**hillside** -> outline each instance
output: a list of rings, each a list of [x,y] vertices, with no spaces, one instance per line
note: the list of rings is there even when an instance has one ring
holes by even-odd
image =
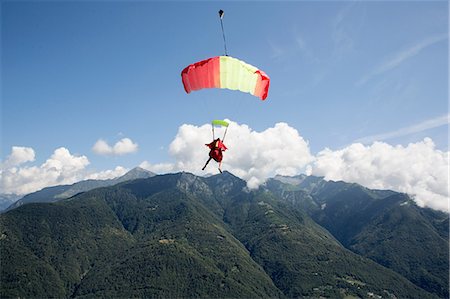
[[[375,262],[374,258],[347,247],[324,226],[319,225],[319,215],[311,214],[324,211],[312,191],[296,190],[295,185],[269,186],[251,192],[245,188],[245,182],[225,171],[224,174],[203,178],[187,173],[162,175],[120,183],[114,186],[99,188],[53,203],[37,203],[27,204],[0,215],[2,262],[0,294],[2,298],[23,297],[196,297],[233,297],[248,298],[303,297],[310,298],[355,296],[359,297],[380,296],[384,298],[438,298],[439,292],[428,292],[412,283],[402,275]],[[284,187],[300,194],[295,198],[280,194]]]
[[[295,182],[280,178],[268,182],[269,188],[280,195],[284,199],[305,210],[316,222],[326,229],[341,243],[347,248],[401,274],[412,282],[424,289],[438,295],[443,298],[448,298],[449,269],[448,214],[441,212],[418,207],[407,195],[385,190],[370,190],[359,185],[340,182],[325,181],[319,178],[311,177],[298,177]]]

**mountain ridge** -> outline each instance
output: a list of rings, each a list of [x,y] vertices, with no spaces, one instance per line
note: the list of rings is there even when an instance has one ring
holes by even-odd
[[[99,180],[89,179],[66,185],[58,185],[44,188],[35,192],[30,193],[18,198],[3,211],[0,210],[0,213],[10,210],[27,203],[40,202],[54,202],[59,200],[68,198],[82,192],[85,192],[96,188],[114,185],[122,182],[139,178],[145,178],[155,176],[156,174],[140,167],[135,167],[123,175],[113,179]]]
[[[5,297],[48,295],[41,290],[51,290],[52,296],[89,297],[145,296],[230,297],[338,297],[353,296],[366,297],[372,294],[385,297],[433,298],[444,297],[448,294],[447,279],[443,273],[449,266],[443,267],[434,258],[421,262],[422,255],[412,256],[405,249],[367,236],[377,236],[378,225],[372,225],[371,219],[383,219],[386,209],[369,209],[376,217],[368,217],[368,222],[358,230],[339,232],[340,225],[333,229],[326,224],[332,223],[333,209],[347,206],[348,217],[355,217],[351,212],[374,203],[384,202],[379,193],[372,193],[355,184],[325,182],[320,178],[310,177],[308,185],[302,180],[304,190],[295,184],[272,180],[257,190],[247,190],[245,181],[228,172],[206,178],[183,172],[127,181],[111,186],[98,188],[51,203],[30,203],[0,215],[2,262],[0,294]],[[422,212],[428,226],[417,225],[423,229],[420,235],[445,236],[445,231],[439,231],[443,214]],[[419,262],[417,270],[424,275],[415,277],[403,267],[409,262]],[[395,264],[385,262],[380,252],[390,247],[396,248],[388,259],[399,261]],[[431,244],[442,253],[449,243],[439,241]],[[405,195],[397,195],[403,198],[391,199],[395,207],[406,208],[395,203],[405,202]],[[423,243],[409,240],[407,246],[420,249]],[[38,273],[45,273],[54,280],[46,283]],[[429,232],[430,226],[436,227],[436,235]],[[397,228],[390,227],[395,241]],[[409,225],[402,225],[399,234]],[[143,277],[135,282],[131,277]],[[374,240],[379,247],[370,245]],[[365,251],[373,247],[376,251]]]

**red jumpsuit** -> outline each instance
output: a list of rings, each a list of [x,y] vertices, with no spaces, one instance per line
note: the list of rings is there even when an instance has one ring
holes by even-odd
[[[222,151],[224,151],[228,148],[219,140],[221,139],[217,139],[212,142],[208,144],[206,144],[210,149],[209,156],[217,162],[221,162],[223,157]]]

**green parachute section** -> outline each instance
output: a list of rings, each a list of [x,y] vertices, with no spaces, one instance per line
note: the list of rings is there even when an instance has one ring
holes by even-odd
[[[227,121],[221,120],[213,120],[211,123],[212,128],[213,140],[215,140],[215,127],[225,127],[225,131],[223,136],[222,141],[225,139],[229,124]]]
[[[210,123],[214,126],[219,126],[228,127],[229,125],[229,123],[223,120],[214,120]]]

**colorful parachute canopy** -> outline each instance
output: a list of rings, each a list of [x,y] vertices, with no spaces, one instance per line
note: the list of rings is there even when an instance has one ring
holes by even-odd
[[[213,120],[212,123],[213,126],[219,126],[228,127],[229,125],[229,123],[223,120]]]
[[[187,93],[206,88],[224,88],[234,90],[239,90],[243,92],[247,92],[263,100],[267,98],[270,81],[270,78],[262,71],[253,66],[235,58],[228,56],[218,56],[194,63],[186,67],[181,74],[184,88]]]

